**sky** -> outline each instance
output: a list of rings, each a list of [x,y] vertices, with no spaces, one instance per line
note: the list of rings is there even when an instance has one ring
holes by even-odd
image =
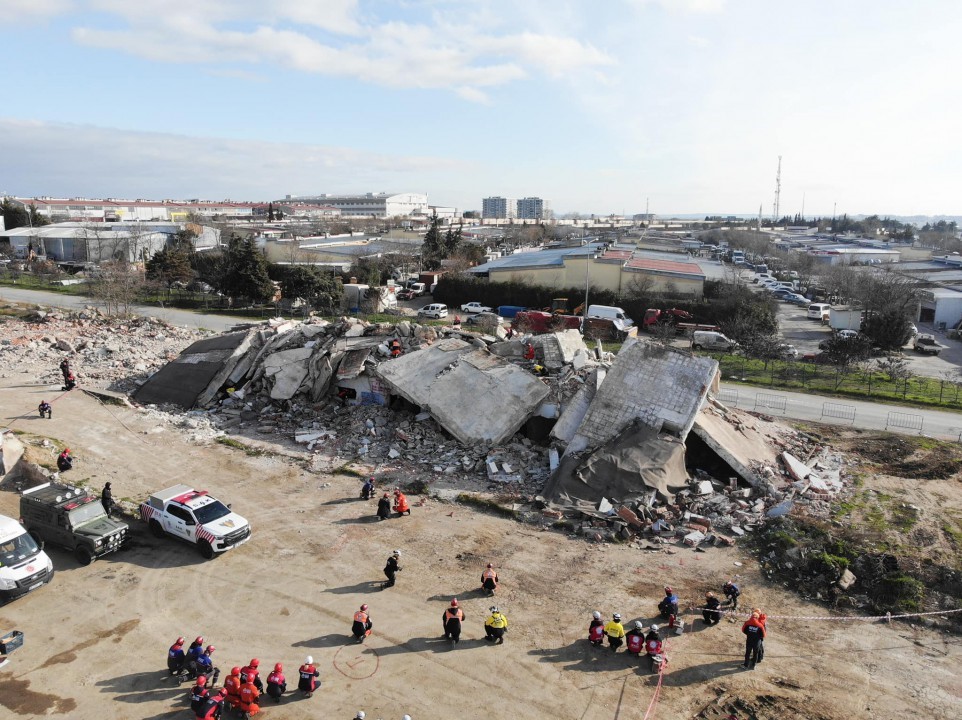
[[[954,43],[962,33],[962,3],[954,0],[489,0],[1,0],[0,37],[6,86],[0,112],[0,193],[21,196],[263,200],[324,193],[426,192],[432,204],[479,210],[483,196],[543,197],[556,213],[746,214],[773,214],[777,167],[781,156],[781,214],[962,215],[962,143],[958,142],[962,57]]]

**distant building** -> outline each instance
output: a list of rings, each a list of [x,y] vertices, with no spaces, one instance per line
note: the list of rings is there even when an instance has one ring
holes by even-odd
[[[243,203],[230,201],[174,200],[163,200],[159,201],[143,199],[129,200],[114,198],[100,199],[78,198],[61,199],[43,196],[36,198],[9,198],[24,208],[35,207],[38,214],[54,222],[76,221],[85,222],[163,222],[167,221],[184,222],[194,216],[203,218],[248,219],[253,218],[256,203]]]
[[[517,200],[517,217],[520,219],[525,219],[540,220],[544,219],[545,204],[543,199],[538,197],[526,197]]]
[[[386,193],[367,193],[355,195],[335,195],[329,194],[314,196],[287,196],[285,200],[277,202],[288,204],[293,203],[301,205],[320,205],[335,208],[339,211],[342,217],[374,217],[378,218],[391,217],[425,216],[430,214],[427,194],[411,193],[390,194]]]
[[[482,219],[506,219],[516,217],[517,211],[517,201],[499,196],[484,198],[482,201]]]

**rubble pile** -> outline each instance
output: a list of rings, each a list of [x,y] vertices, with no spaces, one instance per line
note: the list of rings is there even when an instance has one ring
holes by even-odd
[[[8,377],[11,373],[29,370],[38,384],[61,384],[62,377],[58,367],[61,360],[68,356],[80,385],[88,384],[121,392],[130,392],[150,374],[177,357],[186,346],[200,338],[208,336],[211,332],[173,326],[154,318],[142,317],[121,321],[104,315],[93,306],[77,311],[37,309],[24,321],[10,319],[0,324],[0,377]]]

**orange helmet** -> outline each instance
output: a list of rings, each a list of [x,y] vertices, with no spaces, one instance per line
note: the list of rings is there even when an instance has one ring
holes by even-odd
[[[239,676],[240,674],[240,668],[235,666],[236,667],[233,667],[230,673],[231,676]]]
[[[206,684],[206,680],[207,680],[206,676],[200,674],[197,678],[197,684],[198,686],[202,686]]]

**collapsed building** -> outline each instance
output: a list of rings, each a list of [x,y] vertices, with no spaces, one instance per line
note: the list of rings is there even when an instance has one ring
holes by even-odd
[[[334,467],[333,448],[343,457],[424,475],[477,478],[528,497],[544,518],[571,520],[578,531],[598,539],[645,537],[648,541],[727,544],[795,501],[814,502],[839,487],[838,463],[822,457],[813,468],[806,464],[817,450],[807,438],[756,415],[725,407],[716,400],[720,373],[716,360],[639,338],[629,338],[615,355],[586,345],[577,329],[508,339],[500,326],[490,334],[406,322],[387,324],[345,318],[338,321],[276,321],[197,341],[142,384],[133,397],[142,404],[169,404],[206,413],[227,430],[253,424],[260,433],[289,433],[318,457],[326,453]]]

